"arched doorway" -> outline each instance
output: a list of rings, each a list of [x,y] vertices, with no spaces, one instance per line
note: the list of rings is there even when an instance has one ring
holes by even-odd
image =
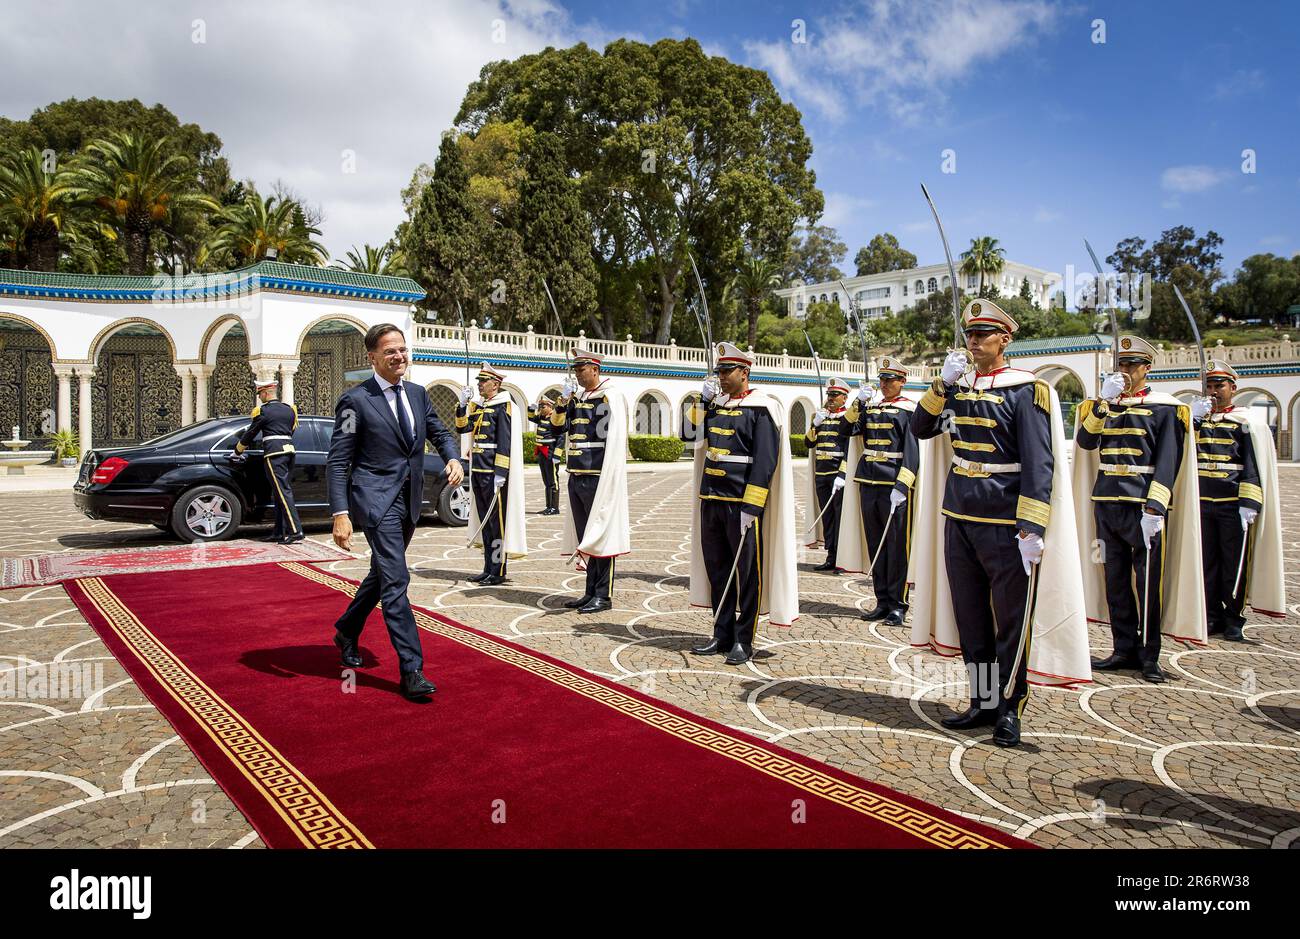
[[[637,399],[633,424],[633,432],[637,434],[662,436],[670,433],[671,428],[667,426],[669,417],[667,398],[656,392],[647,391]]]
[[[144,322],[131,322],[114,330],[97,343],[96,370],[92,388],[92,436],[96,447],[128,446],[176,430],[181,426],[181,381],[175,370],[173,346],[169,336],[155,325]]]
[[[811,414],[812,408],[811,403],[801,398],[793,402],[790,408],[788,429],[788,433],[795,434],[804,433],[807,429],[811,422]]]
[[[255,403],[254,375],[249,363],[249,349],[246,334],[242,325],[237,323],[226,332],[219,344],[211,380],[210,400],[212,415],[219,417],[248,414]]]
[[[303,336],[298,349],[299,365],[294,377],[294,403],[302,415],[333,415],[336,403],[342,392],[366,379],[371,372],[364,346],[364,334],[356,323],[345,319],[328,318],[313,324]]]
[[[446,428],[455,432],[455,414],[459,401],[459,387],[451,384],[443,383],[436,383],[426,387],[434,411]]]
[[[1076,413],[1078,405],[1088,396],[1082,379],[1072,370],[1064,366],[1046,366],[1035,373],[1037,378],[1044,380],[1056,391],[1060,406],[1066,439],[1072,439],[1074,435]]]
[[[1281,420],[1281,407],[1279,401],[1270,393],[1262,389],[1254,388],[1245,388],[1237,391],[1233,399],[1234,408],[1250,410],[1262,417],[1269,428],[1276,449],[1279,441],[1279,431]]]
[[[18,428],[19,438],[30,441],[26,449],[48,449],[46,438],[56,430],[57,384],[52,366],[53,352],[45,336],[35,328],[17,320],[0,316],[0,437],[10,439],[14,427]],[[76,397],[74,392],[71,396],[75,407]]]

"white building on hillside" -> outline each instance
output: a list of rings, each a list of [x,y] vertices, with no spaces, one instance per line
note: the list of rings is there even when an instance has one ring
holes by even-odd
[[[951,280],[947,264],[934,264],[911,269],[843,279],[843,289],[838,281],[792,286],[774,292],[787,301],[789,315],[803,319],[808,305],[814,302],[836,302],[848,313],[848,299],[844,294],[845,287],[856,300],[864,318],[875,318],[900,311],[916,303],[918,299],[948,288]],[[1019,294],[1023,280],[1028,279],[1032,296],[1043,308],[1050,307],[1053,294],[1062,286],[1062,275],[1008,260],[994,280],[1002,296]],[[978,290],[978,276],[959,273],[962,292],[973,295]]]

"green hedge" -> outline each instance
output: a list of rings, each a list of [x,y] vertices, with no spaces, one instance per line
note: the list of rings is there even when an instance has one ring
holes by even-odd
[[[804,433],[790,433],[791,449],[792,457],[807,457],[808,453],[808,447]]]
[[[629,448],[633,458],[645,462],[674,462],[681,458],[684,448],[684,442],[677,437],[650,435],[629,435]]]
[[[523,434],[524,462],[528,464],[534,464],[538,463],[538,458],[535,454],[535,448],[537,440],[537,434],[533,431],[525,431]]]

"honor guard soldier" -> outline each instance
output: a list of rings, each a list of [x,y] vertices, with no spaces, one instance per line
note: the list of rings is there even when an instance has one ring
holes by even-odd
[[[797,614],[797,570],[794,551],[793,498],[788,439],[784,435],[777,401],[748,387],[752,359],[732,343],[722,342],[717,345],[716,376],[705,381],[701,401],[691,406],[683,421],[682,437],[697,444],[693,478],[697,496],[694,512],[690,594],[693,605],[709,605],[713,612],[713,637],[691,651],[698,655],[727,655],[726,664],[741,665],[752,657],[757,621],[762,612],[769,612],[773,623],[789,625]]]
[[[581,555],[586,565],[584,594],[563,604],[583,614],[599,613],[612,608],[612,582],[616,557],[629,551],[630,527],[628,520],[626,480],[627,414],[626,401],[614,391],[609,380],[601,375],[602,357],[580,347],[573,349],[574,377],[566,381],[551,420],[556,430],[566,435],[565,464],[568,475],[569,516],[565,521],[564,546],[570,557]]]
[[[455,419],[457,431],[471,435],[471,459],[470,482],[475,512],[470,522],[477,525],[484,556],[482,573],[467,579],[485,587],[504,583],[508,557],[504,540],[510,495],[508,488],[512,455],[512,405],[509,394],[502,390],[503,374],[484,361],[476,379],[479,401],[472,401],[473,391],[468,385],[462,389]]]
[[[1207,366],[1206,383],[1209,396],[1195,399],[1190,406],[1195,429],[1200,503],[1202,555],[1207,609],[1207,632],[1231,641],[1242,641],[1247,580],[1245,573],[1248,533],[1264,506],[1264,493],[1251,423],[1244,412],[1233,407],[1238,375],[1227,363],[1211,359]]]
[[[971,676],[971,705],[965,712],[942,719],[943,726],[958,729],[994,724],[993,743],[1007,748],[1020,744],[1020,720],[1028,695],[1028,658],[1027,609],[1032,615],[1037,579],[1030,570],[1041,561],[1051,505],[1056,456],[1053,445],[1050,388],[1028,372],[1008,367],[1004,353],[1018,325],[1006,312],[986,298],[969,302],[961,319],[967,351],[949,352],[939,377],[921,399],[910,420],[913,433],[923,441],[947,432],[952,452],[942,499],[944,564],[962,655]],[[974,361],[975,371],[967,375],[968,357]],[[996,707],[987,697],[996,688]]]
[[[842,504],[842,496],[847,468],[848,442],[852,427],[845,408],[849,387],[841,378],[833,378],[828,384],[824,407],[816,411],[804,438],[809,447],[810,464],[809,468],[821,534],[827,553],[823,563],[815,567],[815,571],[838,574],[836,559]]]
[[[1109,619],[1113,640],[1113,654],[1092,662],[1093,670],[1138,669],[1149,683],[1165,681],[1159,660],[1169,566],[1191,561],[1199,582],[1199,550],[1189,559],[1181,550],[1185,541],[1196,544],[1192,526],[1183,526],[1177,531],[1166,530],[1167,519],[1174,513],[1184,522],[1196,512],[1195,472],[1181,472],[1182,464],[1195,458],[1195,448],[1187,446],[1191,410],[1171,395],[1151,391],[1145,381],[1157,351],[1149,342],[1137,336],[1120,336],[1117,370],[1104,378],[1098,399],[1082,401],[1077,414],[1075,482],[1081,527],[1088,506],[1081,493],[1088,490],[1095,538],[1104,568],[1105,619]],[[1195,615],[1203,631],[1204,609]],[[1179,489],[1186,482],[1192,489]]]
[[[535,408],[529,408],[528,420],[537,426],[534,454],[538,460],[544,488],[546,506],[540,515],[551,516],[560,514],[559,503],[558,466],[564,443],[564,431],[552,422],[555,409],[554,403],[550,398],[543,396]]]
[[[910,426],[916,402],[901,396],[908,372],[900,361],[885,356],[878,365],[879,392],[873,395],[870,387],[860,387],[847,413],[853,439],[850,447],[856,491],[846,492],[843,527],[853,529],[860,523],[862,529],[842,533],[841,544],[861,537],[870,555],[859,547],[855,553],[858,564],[865,560],[871,572],[876,601],[875,607],[864,614],[864,619],[902,626],[907,610],[907,575],[910,551],[915,487],[920,458],[918,441]],[[848,515],[854,501],[860,503],[857,515]]]
[[[271,495],[275,508],[275,520],[272,534],[260,540],[288,544],[303,541],[305,537],[296,507],[290,481],[295,459],[293,433],[298,423],[297,409],[292,405],[278,400],[276,379],[255,382],[255,389],[261,403],[251,412],[252,423],[241,436],[230,459],[233,464],[242,465],[248,459],[245,451],[260,434],[262,441],[263,461],[270,485]]]

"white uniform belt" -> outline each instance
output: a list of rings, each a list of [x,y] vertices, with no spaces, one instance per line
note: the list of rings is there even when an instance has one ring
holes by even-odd
[[[1132,475],[1149,474],[1154,473],[1156,468],[1151,465],[1127,464],[1116,464],[1100,463],[1099,468],[1103,471]]]
[[[717,455],[713,454],[708,454],[708,459],[717,462],[744,464],[752,464],[755,459],[751,456],[746,456],[726,454]]]
[[[1243,465],[1234,463],[1202,462],[1197,462],[1198,469],[1203,470],[1239,471],[1243,469]]]
[[[287,440],[292,439],[292,435],[263,435],[263,441],[278,440]]]
[[[1005,473],[1020,472],[1022,467],[1020,463],[984,463],[966,460],[955,455],[952,459],[952,464],[972,472],[985,473]]]
[[[584,442],[570,443],[569,446],[572,449],[596,449],[605,447],[605,442]]]
[[[818,450],[817,453],[819,457],[824,457],[828,458],[835,457],[844,457],[844,451],[828,451]]]
[[[473,445],[476,450],[489,449],[495,449],[498,445],[495,443],[477,443],[477,442]]]
[[[878,457],[888,459],[899,459],[903,458],[903,452],[895,452],[881,451],[869,449],[863,449],[862,454],[866,457]]]

